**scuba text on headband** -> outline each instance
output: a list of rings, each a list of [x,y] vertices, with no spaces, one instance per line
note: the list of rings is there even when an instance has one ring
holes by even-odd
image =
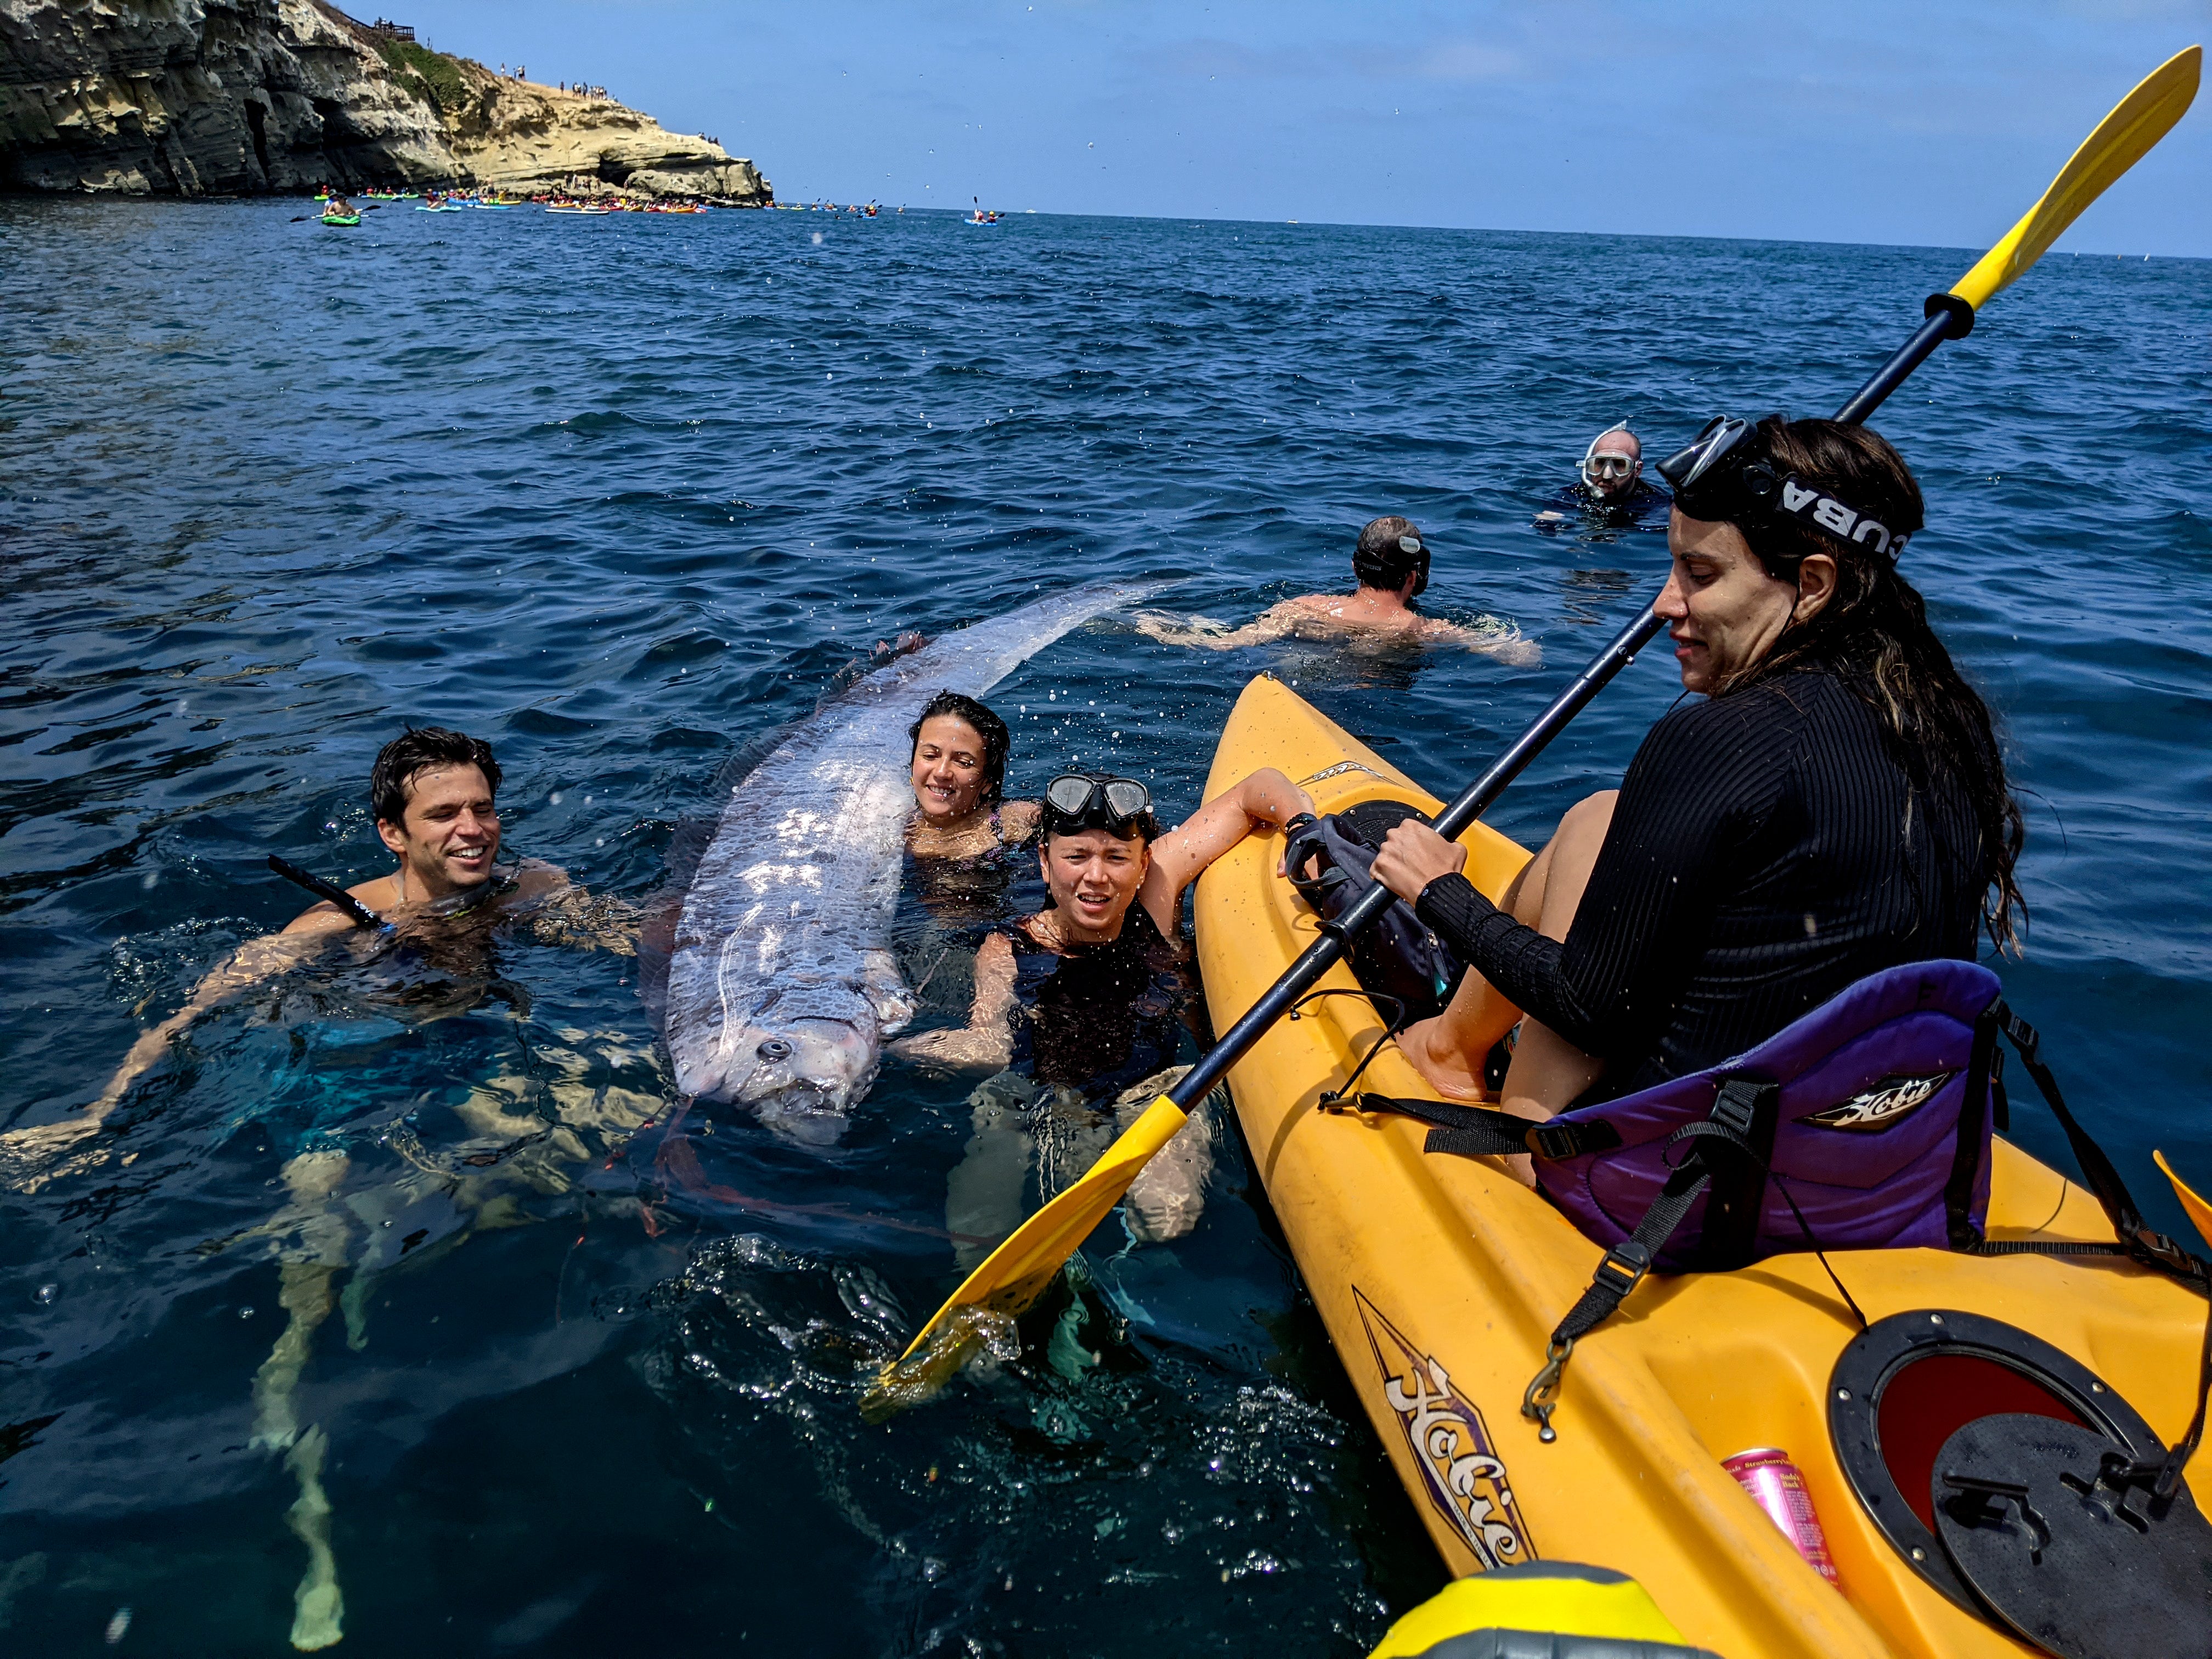
[[[1044,792],[1046,811],[1045,833],[1067,834],[1091,829],[1103,830],[1118,836],[1127,835],[1132,825],[1149,817],[1152,801],[1146,785],[1133,780],[1068,773],[1053,779]]]
[[[1656,471],[1673,489],[1674,505],[1691,518],[1754,527],[1771,523],[1795,522],[1810,526],[1843,544],[1865,544],[1895,560],[1908,538],[1833,495],[1791,475],[1781,475],[1757,450],[1757,425],[1736,417],[1721,416],[1710,422],[1690,445],[1658,465]]]

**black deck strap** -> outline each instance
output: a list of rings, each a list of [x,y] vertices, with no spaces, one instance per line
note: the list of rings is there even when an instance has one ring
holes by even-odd
[[[1692,1152],[1674,1170],[1629,1238],[1606,1251],[1588,1286],[1551,1335],[1545,1364],[1525,1390],[1522,1414],[1540,1425],[1540,1440],[1548,1444],[1558,1437],[1550,1422],[1566,1363],[1577,1342],[1613,1315],[1650,1271],[1656,1256],[1715,1179],[1707,1162],[1710,1142],[1732,1148],[1735,1160],[1748,1164],[1762,1183],[1766,1173],[1765,1156],[1752,1141],[1764,1120],[1770,1139],[1779,1086],[1750,1079],[1725,1079],[1707,1119],[1682,1126],[1667,1138],[1667,1144],[1692,1141]]]
[[[1722,1081],[1709,1120],[1677,1131],[1670,1141],[1699,1135],[1718,1140],[1717,1145],[1700,1146],[1700,1155],[1715,1178],[1696,1261],[1699,1270],[1729,1270],[1746,1265],[1754,1258],[1776,1123],[1779,1087],[1773,1082],[1747,1077],[1731,1077]]]
[[[2076,1162],[2104,1209],[2124,1253],[2141,1264],[2160,1271],[2212,1299],[2212,1266],[2147,1225],[2114,1164],[2073,1116],[2063,1100],[2054,1075],[2040,1059],[2039,1034],[2001,1001],[1995,1009],[2002,1029],[2067,1136]],[[2160,1506],[2169,1502],[2179,1486],[2184,1468],[2201,1443],[2205,1428],[2208,1395],[2212,1395],[2212,1310],[2209,1310],[2206,1333],[2200,1356],[2194,1413],[2189,1428],[2166,1455],[2154,1483],[2154,1500]]]
[[[1770,1169],[1769,1175],[1782,1194],[1808,1246],[1858,1323],[1863,1333],[1869,1328],[1869,1322],[1832,1267],[1783,1177]]]
[[[2208,1398],[2212,1398],[2212,1310],[2209,1310],[2206,1331],[2201,1352],[2195,1413],[2182,1438],[2169,1451],[2153,1485],[2154,1502],[2161,1509],[2169,1503],[2181,1480],[2183,1470],[2199,1446],[2205,1429]]]
[[[2136,1261],[2171,1275],[2203,1294],[2212,1295],[2212,1267],[2147,1224],[2114,1164],[2075,1118],[2063,1100],[2054,1075],[2039,1057],[2039,1038],[2034,1028],[2000,1001],[1993,1006],[1999,1025],[2017,1050],[2025,1066],[2063,1131],[2083,1176],[2103,1207],[2118,1238]]]
[[[1622,1144],[1617,1130],[1610,1123],[1535,1121],[1499,1110],[1432,1100],[1400,1098],[1364,1092],[1357,1099],[1360,1111],[1370,1113],[1394,1112],[1431,1125],[1424,1151],[1465,1156],[1496,1156],[1529,1154],[1553,1161],[1614,1150]]]
[[[1948,1241],[1953,1249],[1969,1249],[1981,1236],[1970,1213],[1983,1156],[1983,1114],[1988,1100],[2003,1004],[1996,1000],[1975,1018],[1965,1091],[1959,1109],[1954,1161],[1944,1190]]]

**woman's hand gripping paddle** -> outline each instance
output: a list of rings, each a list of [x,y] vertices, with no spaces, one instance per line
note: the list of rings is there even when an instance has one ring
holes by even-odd
[[[883,1371],[862,1398],[863,1415],[878,1421],[930,1396],[981,1346],[1039,1296],[1083,1240],[1109,1215],[1149,1159],[1182,1127],[1190,1107],[1217,1085],[1254,1042],[1346,953],[1348,941],[1376,920],[1395,896],[1379,884],[1320,936],[1170,1092],[1160,1097],[1085,1176],[1026,1221],[975,1270],[925,1327],[902,1358]],[[1927,301],[1928,321],[1838,412],[1839,421],[1861,422],[1942,342],[1970,331],[1976,307],[2024,273],[2081,211],[2169,131],[2192,101],[2199,80],[2202,48],[2191,46],[2146,77],[2086,139],[2035,206],[1948,292]],[[1648,605],[1504,754],[1434,821],[1438,833],[1455,840],[1662,626]]]

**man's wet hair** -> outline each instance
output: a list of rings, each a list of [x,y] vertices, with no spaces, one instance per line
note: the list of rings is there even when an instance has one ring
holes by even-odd
[[[1391,515],[1375,519],[1363,529],[1357,542],[1352,561],[1355,576],[1362,586],[1392,590],[1400,589],[1418,568],[1419,556],[1401,549],[1399,540],[1408,536],[1418,539],[1420,534],[1412,521],[1401,516]]]
[[[426,769],[472,765],[481,769],[495,796],[503,776],[488,743],[452,729],[434,727],[410,728],[383,747],[374,763],[370,777],[370,798],[378,821],[403,824],[409,789],[415,777]]]
[[[969,724],[982,739],[985,780],[981,799],[988,805],[1002,800],[1005,773],[1010,748],[1010,732],[1005,721],[981,702],[973,697],[946,690],[931,698],[909,729],[910,762],[918,751],[921,727],[929,719],[950,715]]]

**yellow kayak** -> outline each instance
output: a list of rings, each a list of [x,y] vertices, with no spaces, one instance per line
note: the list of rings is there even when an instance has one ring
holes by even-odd
[[[1316,1109],[1381,1035],[1383,1022],[1362,996],[1334,995],[1278,1024],[1231,1073],[1235,1104],[1273,1208],[1353,1385],[1449,1569],[1460,1575],[1542,1559],[1589,1563],[1632,1576],[1690,1642],[1733,1659],[2012,1656],[2037,1652],[1975,1607],[1894,1481],[1883,1490],[1887,1459],[1925,1480],[1941,1437],[1911,1466],[1906,1431],[1933,1395],[1970,1396],[2007,1411],[2078,1418],[2150,1457],[2182,1436],[2193,1411],[2207,1303],[2166,1278],[2116,1256],[1972,1255],[1931,1249],[1831,1252],[1834,1269],[1873,1325],[1866,1336],[1813,1255],[1782,1255],[1736,1272],[1650,1277],[1573,1353],[1548,1445],[1519,1409],[1554,1327],[1588,1284],[1602,1252],[1548,1203],[1491,1161],[1424,1152],[1426,1126],[1408,1118]],[[1316,919],[1276,872],[1279,837],[1250,838],[1206,872],[1195,896],[1198,956],[1217,1030],[1243,1013],[1316,936]],[[1210,796],[1260,766],[1277,767],[1307,788],[1322,814],[1388,797],[1436,812],[1442,803],[1276,681],[1264,675],[1247,686],[1224,732],[1206,789]],[[1993,1156],[1989,1237],[2110,1243],[2113,1233],[2093,1194],[1999,1138]],[[1777,1448],[1800,1470],[1837,1577],[1819,1573],[1721,1460]],[[1529,854],[1480,823],[1466,835],[1468,878],[1494,898]],[[1390,1044],[1358,1085],[1387,1097],[1436,1097]],[[1341,963],[1321,984],[1357,990]]]

